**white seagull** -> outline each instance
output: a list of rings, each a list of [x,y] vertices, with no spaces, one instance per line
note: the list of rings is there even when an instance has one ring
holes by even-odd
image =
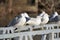
[[[44,11],[42,11],[42,12],[39,16],[43,17],[42,18],[41,21],[41,25],[42,23],[43,25],[48,23],[49,19],[49,15]]]
[[[19,15],[14,18],[7,26],[11,26],[16,27],[14,26],[20,27],[24,26],[25,22],[26,24],[26,19],[23,13]]]
[[[14,25],[16,29],[15,28],[15,32],[20,32],[21,30],[21,28],[25,27],[26,21],[26,19],[24,13],[22,13],[20,18],[18,19],[18,23]]]
[[[36,25],[40,25],[41,21],[41,17],[39,16],[38,16],[35,18],[29,18],[31,19],[27,22],[26,23],[33,26],[35,25],[38,26]]]
[[[13,26],[22,27],[25,25],[26,21],[24,14],[22,13],[20,18],[17,20],[19,22]]]

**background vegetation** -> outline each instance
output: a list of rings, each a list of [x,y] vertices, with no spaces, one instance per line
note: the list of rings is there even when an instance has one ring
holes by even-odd
[[[43,10],[41,9],[45,9],[45,11],[49,14],[51,14],[53,10],[57,11],[60,15],[60,0],[0,0],[0,26],[4,26],[3,27],[7,25],[8,25],[8,24],[14,17],[18,15],[22,12],[24,11],[28,12],[29,15],[32,16],[36,17],[38,13],[38,11]]]

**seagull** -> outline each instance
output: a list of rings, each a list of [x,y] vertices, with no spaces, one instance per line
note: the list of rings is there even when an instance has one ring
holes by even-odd
[[[39,25],[41,21],[41,17],[38,16],[35,18],[28,17],[30,16],[26,13],[24,13],[26,20],[26,24],[33,25]]]
[[[45,14],[42,19],[41,24],[47,24],[49,20],[49,18],[48,14]]]
[[[26,19],[26,22],[29,21],[31,17],[29,17],[29,16],[25,11],[24,15]]]
[[[22,27],[25,25],[26,21],[24,14],[21,14],[21,16],[17,21],[19,22],[13,26]]]
[[[23,13],[22,13],[20,18],[16,21],[18,21],[18,23],[14,25],[16,27],[15,32],[20,32],[21,30],[21,28],[25,27],[26,19]],[[17,30],[16,31],[16,29],[17,29]]]
[[[41,16],[42,17],[41,21],[41,25],[47,24],[49,20],[49,16],[45,11],[41,11],[43,12],[38,16]]]
[[[25,24],[26,20],[23,14],[22,12],[22,14],[15,17],[8,25],[9,26],[23,26]]]
[[[32,26],[37,25],[35,26],[39,25],[40,25],[41,21],[41,17],[39,16],[35,17],[37,18],[32,18],[27,22],[26,23],[30,25],[34,25]]]
[[[56,12],[54,12],[51,16],[50,14],[49,21],[50,22],[58,22],[59,21],[58,17],[58,13]]]

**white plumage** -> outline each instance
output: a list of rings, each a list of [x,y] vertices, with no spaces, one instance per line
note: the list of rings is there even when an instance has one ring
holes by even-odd
[[[27,24],[32,25],[40,25],[41,21],[41,17],[39,16],[35,17],[37,18],[31,18],[27,23]]]
[[[29,16],[25,11],[24,16],[29,18]]]
[[[49,19],[49,15],[47,13],[46,14],[44,10],[40,15],[42,17],[41,24],[45,24],[48,23]]]
[[[26,22],[30,20],[32,18],[30,17],[29,16],[26,12],[24,13],[23,13],[26,19]]]
[[[18,23],[14,26],[20,27],[24,26],[24,25],[26,22],[25,16],[22,14],[21,13],[21,18],[18,19]]]
[[[28,21],[27,20],[26,24],[33,25],[40,25],[41,22],[41,18],[42,17],[38,16],[35,18],[28,17],[30,16],[26,13],[24,13],[25,17],[27,17],[26,21],[27,19]],[[30,20],[28,20],[28,19],[29,19]]]

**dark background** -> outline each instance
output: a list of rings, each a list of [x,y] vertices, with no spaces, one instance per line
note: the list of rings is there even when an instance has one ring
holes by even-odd
[[[45,9],[45,11],[49,14],[51,14],[53,10],[57,11],[60,15],[60,0],[0,0],[0,26],[3,27],[7,25],[14,17],[18,15],[22,12],[24,11],[28,12],[28,14],[32,17],[36,17],[38,15],[38,11]]]

